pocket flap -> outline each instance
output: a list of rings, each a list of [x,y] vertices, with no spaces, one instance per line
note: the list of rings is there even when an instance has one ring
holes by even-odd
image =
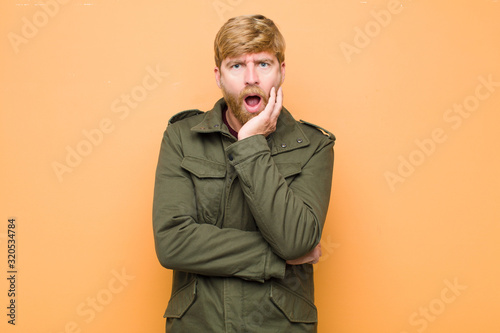
[[[283,312],[290,322],[311,323],[317,323],[317,307],[309,301],[278,284],[273,283],[271,287],[271,294],[270,296],[273,303]]]
[[[276,165],[280,174],[285,178],[294,175],[299,174],[301,171],[301,164],[299,163],[281,163],[277,162]]]
[[[205,159],[189,156],[183,158],[181,163],[181,167],[193,174],[199,178],[221,178],[225,177],[226,172],[226,168],[225,164],[220,163]]]
[[[196,297],[196,284],[197,280],[193,278],[193,280],[174,294],[170,299],[166,310],[164,314],[164,318],[181,318],[191,305],[194,301]]]

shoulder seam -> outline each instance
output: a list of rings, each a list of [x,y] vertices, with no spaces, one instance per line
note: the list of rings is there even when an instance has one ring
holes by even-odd
[[[333,140],[336,140],[336,138],[334,134],[324,128],[309,122],[300,119],[299,122],[306,125],[310,126],[316,129],[324,135],[327,136]]]
[[[169,125],[181,120],[185,119],[204,113],[204,112],[197,109],[189,109],[191,110],[187,110],[179,112],[175,114],[169,119],[168,123]]]

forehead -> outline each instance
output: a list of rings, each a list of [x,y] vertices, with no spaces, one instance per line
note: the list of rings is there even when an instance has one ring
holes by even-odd
[[[278,61],[276,55],[268,51],[262,51],[264,52],[250,53],[246,53],[241,55],[235,56],[231,56],[226,58],[221,62],[224,64],[236,61],[241,62],[255,62],[264,60],[271,61]]]

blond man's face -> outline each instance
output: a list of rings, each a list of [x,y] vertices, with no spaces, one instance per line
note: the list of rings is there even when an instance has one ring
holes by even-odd
[[[222,89],[223,95],[228,105],[228,109],[238,121],[240,126],[244,125],[248,120],[257,115],[264,109],[268,101],[272,87],[279,88],[284,81],[285,73],[285,63],[280,64],[275,55],[269,52],[260,52],[245,54],[237,57],[227,58],[222,61],[220,68],[216,67],[214,70],[217,84]]]

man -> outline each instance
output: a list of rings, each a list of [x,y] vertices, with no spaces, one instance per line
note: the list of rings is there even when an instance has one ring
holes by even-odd
[[[313,267],[321,255],[320,240],[329,202],[332,176],[334,135],[308,123],[296,121],[282,105],[283,97],[281,86],[285,78],[284,39],[273,22],[261,15],[234,17],[224,24],[215,38],[215,79],[224,96],[210,111],[188,110],[172,116],[163,138],[156,175],[153,214],[155,245],[160,264],[173,270],[172,294],[165,313],[167,332],[316,332],[317,312],[314,302]]]

